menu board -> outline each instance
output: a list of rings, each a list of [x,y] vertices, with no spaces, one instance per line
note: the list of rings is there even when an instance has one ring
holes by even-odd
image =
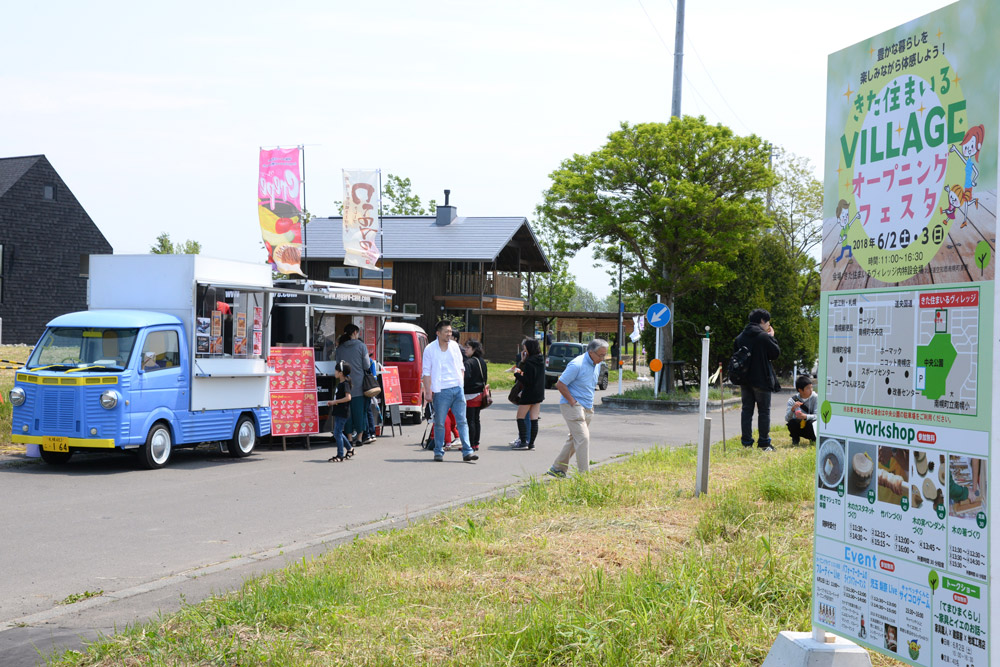
[[[394,366],[385,366],[382,372],[381,377],[384,393],[385,405],[397,405],[402,404],[402,394],[398,367]]]
[[[317,389],[313,348],[297,347],[275,347],[270,350],[269,366],[275,374],[269,378],[272,419],[272,434],[280,436],[314,434],[319,432],[319,416],[317,400]]]
[[[1000,80],[989,64],[993,47],[969,38],[1000,30],[1000,3],[988,0],[962,0],[829,56],[828,74],[819,379],[820,419],[817,448],[813,596],[813,624],[910,665],[962,667],[1000,665],[1000,618],[991,613],[991,550],[1000,536],[991,531],[992,508],[1000,507],[989,486],[994,422],[997,413],[995,273]]]

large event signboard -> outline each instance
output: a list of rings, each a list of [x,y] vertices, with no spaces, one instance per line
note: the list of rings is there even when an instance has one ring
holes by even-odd
[[[276,374],[270,377],[270,402],[272,413],[272,434],[278,436],[315,434],[319,432],[319,419],[315,365],[313,349],[302,347],[275,347],[270,350],[269,365]]]
[[[394,366],[385,366],[381,376],[384,392],[385,405],[398,405],[402,404],[402,397],[401,386],[398,367]]]
[[[963,0],[831,55],[828,74],[819,381],[820,417],[816,483],[813,624],[912,665],[1000,666],[1000,614],[993,613],[991,557],[998,538],[991,525],[999,502],[987,483],[998,474],[991,447],[998,425],[995,284],[999,75],[992,64],[1000,21],[1000,4],[990,0]]]

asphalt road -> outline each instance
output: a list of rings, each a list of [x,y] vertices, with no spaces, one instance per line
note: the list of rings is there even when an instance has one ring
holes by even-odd
[[[356,535],[400,525],[457,504],[503,492],[546,471],[565,439],[566,429],[559,414],[555,389],[546,391],[537,446],[534,452],[511,451],[508,442],[516,436],[515,407],[501,402],[482,412],[483,434],[478,464],[462,463],[460,451],[447,452],[442,465],[418,445],[425,425],[406,425],[401,432],[359,449],[354,459],[340,464],[326,462],[335,451],[326,441],[308,450],[261,447],[249,458],[236,461],[208,447],[177,451],[168,467],[157,471],[140,470],[130,455],[78,456],[61,469],[33,461],[9,461],[0,466],[0,525],[4,526],[0,556],[0,666],[38,665],[42,653],[80,647],[83,640],[165,612],[239,586],[245,578],[321,552]],[[681,445],[697,439],[697,414],[598,409],[592,424],[592,461],[603,461],[658,445]],[[739,410],[725,411],[725,435],[739,433]],[[773,398],[772,419],[781,420],[786,398],[780,393]],[[722,427],[718,405],[713,410],[712,440],[721,439]],[[74,604],[59,604],[69,597],[104,592]]]

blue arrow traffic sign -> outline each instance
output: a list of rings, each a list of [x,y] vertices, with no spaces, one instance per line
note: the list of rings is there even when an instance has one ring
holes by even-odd
[[[666,304],[658,303],[653,303],[648,309],[646,313],[646,321],[652,326],[658,328],[662,327],[670,321],[671,316],[671,312],[669,308]]]

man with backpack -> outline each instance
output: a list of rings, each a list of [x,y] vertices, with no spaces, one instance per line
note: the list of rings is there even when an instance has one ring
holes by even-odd
[[[756,406],[758,426],[758,448],[764,451],[774,451],[769,433],[770,421],[771,393],[781,390],[771,363],[780,353],[768,310],[756,309],[749,314],[749,322],[734,342],[734,353],[730,366],[730,380],[741,387],[742,408],[741,419],[741,441],[744,447],[752,447],[754,443],[752,431],[753,413]]]

